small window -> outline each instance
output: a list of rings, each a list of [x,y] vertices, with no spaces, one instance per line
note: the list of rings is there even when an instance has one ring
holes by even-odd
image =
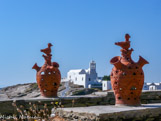
[[[74,79],[77,81],[77,78]]]
[[[83,78],[82,76],[82,80],[83,82]]]
[[[71,79],[71,76],[68,77]]]
[[[91,81],[90,77],[89,80],[90,81]]]

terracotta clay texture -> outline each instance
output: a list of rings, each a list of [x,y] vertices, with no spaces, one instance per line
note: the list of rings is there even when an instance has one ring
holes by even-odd
[[[133,50],[134,49],[129,49],[130,47],[130,43],[129,38],[130,38],[129,34],[126,34],[125,37],[125,41],[115,43],[115,45],[117,45],[121,47],[122,56],[117,56],[111,59],[110,63],[114,65],[114,66],[111,73],[111,82],[112,86],[115,96],[115,100],[116,100],[115,104],[118,105],[125,105],[134,106],[138,106],[141,104],[140,101],[140,97],[142,90],[142,89],[144,82],[144,73],[142,69],[143,66],[148,63],[145,59],[140,56],[139,60],[136,64],[131,58],[131,54]]]
[[[51,48],[52,44],[50,43],[49,42],[48,47],[49,48],[43,49],[40,51],[45,53],[45,55],[43,55],[43,56],[45,60],[44,66],[40,67],[36,64],[31,68],[34,69],[37,71],[36,79],[38,84],[38,86],[41,92],[42,96],[49,97],[57,97],[57,93],[60,83],[61,79],[61,75],[59,70],[58,67],[59,69],[59,64],[55,62],[51,62],[51,56],[52,58],[51,52]]]

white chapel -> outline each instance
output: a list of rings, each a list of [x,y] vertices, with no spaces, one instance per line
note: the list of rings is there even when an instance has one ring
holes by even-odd
[[[91,61],[89,65],[89,69],[86,70],[84,69],[70,70],[67,74],[67,79],[75,84],[84,86],[84,88],[88,88],[90,84],[91,85],[99,83],[97,80],[96,64],[94,61]]]

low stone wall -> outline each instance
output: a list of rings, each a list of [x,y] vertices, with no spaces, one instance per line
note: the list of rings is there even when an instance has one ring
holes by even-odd
[[[34,104],[39,105],[40,109],[42,107],[43,109],[44,104],[47,104],[48,105],[48,109],[50,110],[54,107],[52,103],[51,105],[51,102],[61,102],[61,104],[65,107],[73,107],[71,106],[78,107],[83,107],[95,105],[99,105],[108,104],[108,102],[106,102],[106,97],[65,97],[63,98],[52,98],[30,99],[19,100],[15,100],[18,107],[21,105],[23,105],[27,110],[30,106],[29,103],[30,103]],[[6,114],[4,115],[11,115],[16,112],[13,106],[12,105],[12,104],[14,100],[9,100],[5,101],[0,101],[0,114],[2,115]],[[74,99],[74,104],[72,104],[72,102]],[[38,102],[42,101],[41,102],[41,103]]]
[[[127,111],[122,110],[118,108],[114,109],[116,108],[109,106],[105,106],[103,112],[100,112],[98,115],[97,109],[98,111],[99,107],[100,106],[96,106],[95,109],[93,107],[93,111],[94,109],[96,113],[90,113],[90,109],[91,107],[83,109],[87,111],[84,112],[80,111],[79,113],[79,107],[76,111],[75,108],[70,108],[71,111],[67,111],[63,109],[58,109],[61,119],[62,118],[66,121],[100,121],[160,121],[161,119],[161,107],[148,107],[144,109],[138,109],[140,108],[139,106],[137,110],[136,106],[133,110],[129,108],[127,110]],[[126,109],[127,107],[121,107],[122,109]],[[105,108],[109,110],[110,111],[105,110]],[[117,112],[113,112],[116,110],[118,110]],[[98,109],[96,108],[98,107]]]
[[[51,102],[56,102],[56,101],[60,102],[60,100],[63,106],[64,104],[64,107],[72,107],[72,102],[74,99],[74,107],[83,107],[99,105],[114,105],[115,103],[115,98],[113,92],[104,92],[105,94],[105,96],[100,96],[96,95],[92,96],[73,96],[69,97],[51,98],[47,98],[23,99],[16,100],[17,105],[22,105],[26,107],[24,108],[28,108],[29,106],[28,102],[36,103],[37,105],[38,101],[41,101],[40,108],[42,105],[42,108],[45,102],[47,104],[49,109],[51,109],[53,108],[53,104],[52,106]],[[143,93],[142,91],[141,100],[142,104],[153,103],[161,103],[161,91],[144,91]],[[3,100],[5,101],[0,101],[0,114],[4,114],[8,115],[13,114],[14,110],[15,111],[12,105],[13,100]]]
[[[99,116],[99,121],[160,121],[161,119],[161,108],[158,108],[154,109],[149,109],[139,110],[127,111],[123,112],[111,113],[110,115],[110,113],[106,115],[107,114],[103,114]]]
[[[141,103],[145,104],[154,103],[161,103],[161,90],[158,90],[154,91],[143,91],[141,95]]]

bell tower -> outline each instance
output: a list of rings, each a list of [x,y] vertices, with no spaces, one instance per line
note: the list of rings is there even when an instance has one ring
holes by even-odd
[[[96,64],[93,60],[91,61],[89,67],[90,65],[90,74],[95,74],[96,72]]]

